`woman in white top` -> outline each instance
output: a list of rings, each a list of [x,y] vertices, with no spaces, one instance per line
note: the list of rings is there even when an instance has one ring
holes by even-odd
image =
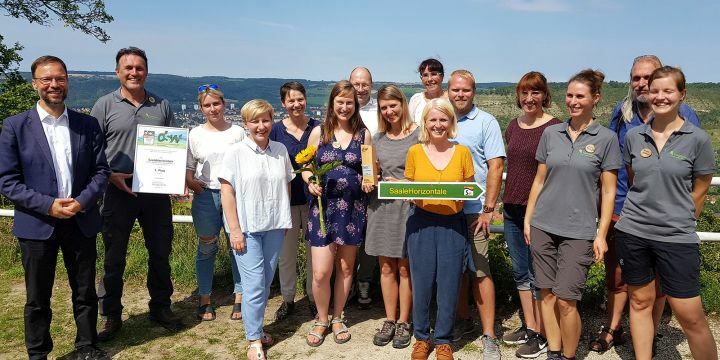
[[[219,177],[221,184],[221,198],[226,221],[226,228],[230,234],[230,244],[243,280],[242,316],[246,339],[250,342],[247,355],[250,360],[264,359],[263,345],[268,346],[272,344],[272,337],[263,331],[264,315],[276,266],[286,230],[292,227],[290,204],[290,182],[295,176],[285,145],[268,139],[272,129],[273,107],[265,100],[251,100],[242,107],[241,112],[248,134],[242,141],[233,145],[224,156]]]
[[[189,134],[189,144],[187,160],[186,183],[188,188],[194,192],[192,207],[193,222],[198,239],[198,246],[196,258],[196,270],[200,303],[197,313],[199,320],[208,321],[215,319],[215,310],[211,303],[211,295],[215,260],[218,249],[218,235],[223,225],[222,210],[220,199],[220,184],[217,177],[224,153],[229,146],[242,140],[245,134],[243,129],[226,121],[224,117],[225,105],[223,93],[217,85],[208,84],[198,87],[198,101],[206,122],[192,129]],[[231,264],[234,283],[235,303],[231,316],[233,320],[241,319],[240,306],[242,295],[242,284],[235,260],[231,256]]]
[[[419,125],[422,121],[422,113],[428,101],[437,98],[447,98],[447,92],[443,90],[442,86],[444,75],[444,69],[442,63],[438,60],[433,58],[429,58],[421,62],[418,68],[421,81],[426,90],[415,94],[410,99],[408,105],[410,114],[413,120]]]

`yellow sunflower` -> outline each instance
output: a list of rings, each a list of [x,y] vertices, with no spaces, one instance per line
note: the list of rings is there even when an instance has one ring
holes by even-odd
[[[309,162],[315,157],[317,149],[315,146],[310,145],[306,148],[298,153],[295,158],[296,163],[303,165]]]

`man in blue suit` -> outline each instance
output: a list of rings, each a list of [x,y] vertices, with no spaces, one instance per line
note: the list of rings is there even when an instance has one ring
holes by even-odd
[[[77,330],[75,339],[76,359],[100,359],[108,356],[96,347],[97,297],[95,289],[96,236],[102,225],[96,203],[106,187],[110,172],[104,152],[105,140],[96,119],[66,108],[64,103],[68,89],[68,78],[66,66],[62,60],[53,56],[42,56],[33,62],[31,69],[33,86],[40,98],[35,108],[5,119],[0,137],[0,192],[15,204],[13,232],[19,240],[25,274],[26,302],[24,309],[25,343],[30,359],[46,359],[53,347],[49,329],[52,316],[50,305],[58,252],[61,248],[72,293],[73,312]]]

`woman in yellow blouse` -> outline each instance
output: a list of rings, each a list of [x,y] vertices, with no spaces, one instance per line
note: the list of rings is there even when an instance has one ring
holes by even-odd
[[[412,359],[426,359],[432,350],[430,334],[430,305],[434,287],[436,284],[437,313],[434,338],[437,359],[452,359],[452,350],[450,346],[461,274],[472,262],[464,261],[469,254],[466,237],[467,226],[464,219],[462,201],[425,199],[416,201],[407,221],[406,236],[406,247],[412,276],[414,336],[417,340],[413,348]],[[454,182],[473,181],[474,171],[470,152],[467,147],[449,142],[455,136],[457,120],[451,104],[444,98],[430,100],[423,111],[419,138],[420,142],[409,149],[406,161],[405,177],[408,181],[429,182]]]

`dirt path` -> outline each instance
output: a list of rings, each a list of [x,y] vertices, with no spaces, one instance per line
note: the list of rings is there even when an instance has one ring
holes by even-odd
[[[182,315],[188,327],[181,332],[172,333],[156,326],[147,319],[147,292],[141,284],[134,284],[126,287],[124,325],[120,337],[102,346],[116,359],[245,359],[246,345],[241,322],[230,320],[231,299],[229,295],[216,296],[214,300],[219,305],[216,321],[198,322],[194,317],[197,299],[188,293],[178,292],[173,297],[174,309]],[[268,324],[266,328],[276,339],[276,344],[268,350],[268,359],[409,359],[410,347],[398,351],[390,346],[377,347],[372,344],[372,337],[383,318],[380,302],[375,302],[372,309],[363,311],[352,305],[346,311],[350,329],[353,337],[351,341],[342,345],[335,344],[329,336],[323,345],[317,348],[307,347],[304,338],[311,325],[306,300],[301,300],[296,307],[296,314],[283,322]],[[0,274],[0,289],[3,299],[0,311],[0,359],[16,359],[25,357],[22,330],[22,308],[24,301],[24,288],[21,280]],[[71,352],[74,332],[66,279],[59,277],[56,282],[53,304],[54,314],[52,331],[55,347],[51,358],[67,358]],[[601,355],[585,351],[588,341],[599,327],[604,314],[586,309],[583,314],[583,331],[578,359],[634,359],[630,343]],[[658,359],[677,359],[690,358],[687,343],[676,321],[668,315],[660,331],[664,336],[658,350]],[[457,359],[477,359],[482,357],[482,346],[477,334],[455,345]],[[520,324],[516,312],[497,317],[499,331],[512,330]],[[281,300],[279,296],[273,296],[265,317],[271,319]],[[720,321],[716,317],[710,321],[716,339],[720,339]],[[501,346],[504,359],[515,359],[513,347]]]

